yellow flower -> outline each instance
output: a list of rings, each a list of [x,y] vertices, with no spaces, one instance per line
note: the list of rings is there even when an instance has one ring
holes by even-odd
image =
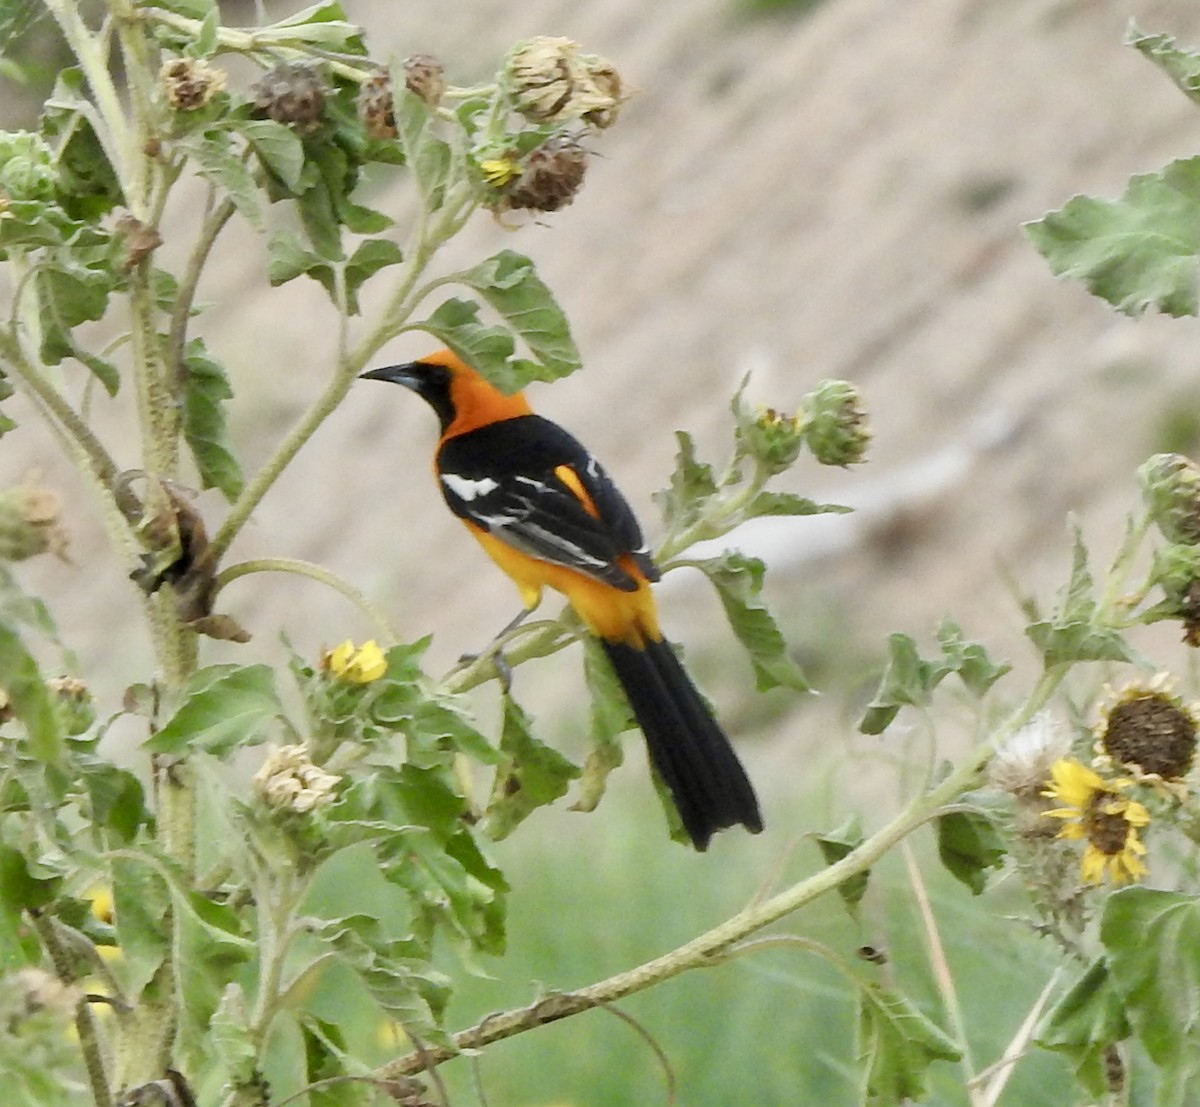
[[[1081,876],[1085,883],[1099,884],[1107,877],[1115,885],[1138,880],[1148,872],[1142,860],[1147,848],[1139,839],[1138,831],[1150,823],[1149,811],[1140,803],[1120,794],[1133,783],[1129,780],[1107,780],[1075,759],[1060,759],[1051,768],[1052,779],[1043,794],[1066,805],[1045,812],[1045,816],[1067,820],[1059,834],[1060,838],[1085,840],[1087,844],[1081,863]]]
[[[384,652],[375,640],[369,640],[360,647],[355,647],[351,641],[347,640],[323,656],[322,665],[337,678],[348,683],[361,684],[370,683],[382,677],[388,668]]]
[[[514,158],[508,157],[481,160],[479,167],[488,185],[499,188],[505,185],[520,173],[520,165]]]

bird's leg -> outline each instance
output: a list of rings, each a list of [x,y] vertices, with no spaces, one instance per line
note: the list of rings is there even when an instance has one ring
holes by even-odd
[[[469,665],[484,657],[490,657],[495,668],[497,677],[506,696],[510,693],[513,670],[503,655],[502,644],[508,634],[517,628],[530,614],[532,608],[524,608],[495,635],[485,649],[476,654],[464,654],[459,659],[459,664],[463,666]]]

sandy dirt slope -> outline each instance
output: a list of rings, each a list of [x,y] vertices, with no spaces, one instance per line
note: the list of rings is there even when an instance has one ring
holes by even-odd
[[[1200,149],[1197,110],[1121,40],[1127,18],[1200,42],[1200,12],[1186,0],[830,0],[804,21],[736,22],[725,0],[649,5],[637,1],[403,4],[349,3],[381,54],[436,53],[461,83],[483,75],[513,39],[539,32],[569,35],[613,59],[639,91],[616,128],[597,141],[589,181],[573,208],[512,233],[481,216],[452,250],[448,265],[508,247],[530,253],[570,314],[587,370],[533,397],[606,458],[653,534],[656,520],[649,494],[668,478],[675,426],[692,430],[714,456],[727,441],[727,398],[748,369],[752,399],[787,409],[820,377],[847,376],[863,386],[877,438],[870,464],[852,472],[800,469],[787,486],[863,507],[856,521],[802,520],[759,527],[750,543],[773,564],[780,614],[809,660],[875,654],[891,629],[926,635],[946,611],[1003,652],[1019,648],[1019,623],[997,568],[1003,563],[1029,588],[1051,588],[1067,561],[1066,512],[1079,512],[1089,536],[1111,544],[1132,488],[1132,468],[1155,447],[1155,428],[1172,403],[1196,404],[1194,321],[1125,321],[1075,287],[1055,282],[1018,227],[1078,191],[1117,195],[1130,175]],[[402,392],[365,382],[313,440],[261,509],[234,554],[309,557],[353,578],[413,637],[434,631],[433,665],[444,665],[511,616],[515,597],[446,516],[426,471],[434,430],[428,411]],[[235,432],[258,460],[322,386],[333,347],[334,317],[316,287],[265,288],[259,246],[242,228],[220,250],[201,297],[214,305],[198,326],[229,364],[241,398]],[[100,529],[45,435],[25,428],[4,440],[0,461],[10,474],[35,461],[70,493],[75,565],[31,565],[25,578],[50,592],[89,669],[99,659],[116,685],[139,671],[147,645],[119,621],[127,600],[119,571],[93,554]],[[367,629],[342,601],[305,582],[255,578],[231,586],[223,602],[269,646],[280,623],[306,652]],[[747,687],[741,671],[717,672],[722,636],[703,586],[685,580],[667,587],[668,620],[690,644],[728,713],[736,715]],[[412,335],[387,353],[401,361],[427,348]],[[371,201],[403,218],[404,199],[377,194]],[[216,520],[223,507],[212,492],[197,501]],[[247,655],[218,645],[208,659]]]

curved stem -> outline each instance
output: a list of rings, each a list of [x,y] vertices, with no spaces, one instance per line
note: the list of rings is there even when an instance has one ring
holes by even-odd
[[[166,355],[167,369],[173,380],[176,394],[182,396],[185,373],[182,368],[189,319],[201,275],[215,241],[237,208],[230,198],[224,198],[206,217],[179,286],[169,325]]]
[[[215,590],[218,594],[225,586],[237,579],[254,573],[269,572],[291,573],[318,581],[343,595],[372,623],[386,644],[393,644],[399,640],[395,630],[384,615],[356,588],[335,574],[319,565],[298,559],[276,558],[263,558],[244,561],[227,567],[218,574],[215,581]]]
[[[994,750],[1027,723],[1043,707],[1066,673],[1061,668],[1044,673],[1025,703],[1010,715],[989,739],[976,746],[961,765],[935,787],[911,801],[903,811],[842,859],[766,900],[754,902],[724,922],[674,950],[634,968],[575,992],[549,996],[527,1007],[498,1013],[453,1036],[451,1046],[434,1048],[401,1057],[376,1069],[375,1076],[384,1079],[417,1074],[430,1064],[441,1063],[464,1050],[475,1049],[641,991],[691,969],[707,967],[751,935],[831,891],[846,880],[869,869],[894,846],[939,813],[944,806],[975,785]]]

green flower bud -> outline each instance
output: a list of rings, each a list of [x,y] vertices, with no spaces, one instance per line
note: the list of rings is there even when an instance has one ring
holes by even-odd
[[[47,551],[65,559],[67,538],[59,523],[60,502],[57,493],[27,485],[0,491],[0,560],[20,561]]]
[[[604,58],[580,53],[580,45],[570,39],[547,36],[539,36],[516,44],[507,57],[501,75],[502,82],[508,88],[516,110],[534,123],[560,123],[579,119],[601,130],[615,123],[622,101],[620,76],[614,66]]]
[[[55,710],[65,733],[73,737],[85,733],[95,720],[95,709],[91,693],[82,681],[69,677],[51,679],[46,685],[53,699]]]
[[[1190,546],[1200,544],[1200,468],[1188,458],[1179,454],[1158,454],[1147,460],[1138,470],[1138,477],[1148,515],[1168,541]]]
[[[56,178],[50,149],[39,136],[26,132],[0,132],[0,193],[6,202],[47,201],[54,197]]]
[[[802,431],[803,415],[787,416],[769,408],[763,408],[752,420],[743,409],[739,418],[738,435],[742,449],[770,473],[779,473],[785,471],[796,461],[804,442]]]
[[[803,402],[804,420],[802,430],[804,440],[819,464],[846,466],[864,461],[871,435],[865,414],[860,407],[860,395],[855,385],[839,380],[827,380],[819,383]]]

